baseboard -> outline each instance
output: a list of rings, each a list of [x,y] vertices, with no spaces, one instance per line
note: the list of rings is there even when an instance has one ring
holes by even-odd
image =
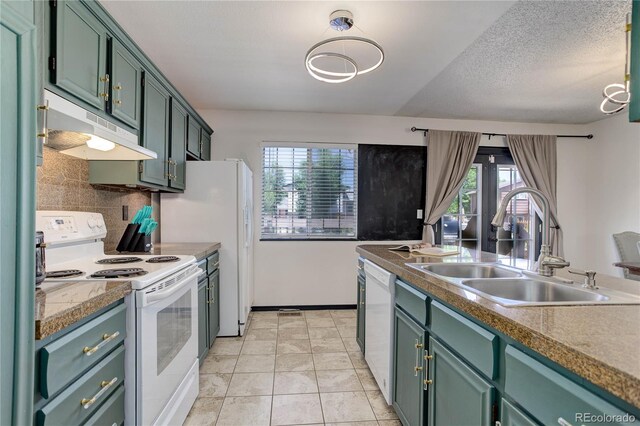
[[[356,309],[357,305],[355,304],[349,304],[347,305],[297,305],[275,306],[253,306],[251,311],[270,311],[289,310],[293,309],[294,310],[349,310]]]

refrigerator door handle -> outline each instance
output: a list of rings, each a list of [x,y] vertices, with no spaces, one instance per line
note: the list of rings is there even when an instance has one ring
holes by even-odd
[[[250,247],[252,240],[252,232],[253,234],[252,223],[251,210],[247,205],[243,210],[245,230],[245,239],[244,243],[245,247]]]

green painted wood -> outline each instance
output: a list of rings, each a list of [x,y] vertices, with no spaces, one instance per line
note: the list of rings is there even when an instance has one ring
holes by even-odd
[[[112,39],[111,44],[111,94],[110,98],[111,108],[111,114],[136,129],[139,129],[142,97],[141,95],[142,91],[141,83],[142,69],[140,64],[128,50],[116,39]]]
[[[36,412],[36,426],[59,425],[67,425],[80,424],[91,416],[99,407],[124,381],[125,366],[124,361],[125,350],[123,344],[112,352],[83,376],[72,384],[46,405]],[[90,399],[102,389],[101,384],[104,380],[108,382],[117,377],[117,382],[96,400],[94,404],[86,409],[79,403],[83,399]]]
[[[431,336],[429,342],[430,353],[433,357],[428,363],[428,370],[429,379],[433,382],[429,385],[428,420],[428,426],[450,425],[465,426],[490,426],[493,422],[494,387]]]
[[[394,328],[393,376],[394,380],[392,391],[392,398],[393,406],[404,425],[418,426],[424,424],[425,414],[425,392],[423,388],[424,370],[416,372],[416,367],[424,367],[424,349],[426,334],[424,328],[401,310],[396,307],[395,311]]]
[[[201,127],[194,118],[190,115],[189,119],[188,136],[187,151],[192,157],[200,158],[200,137]]]
[[[428,325],[427,310],[427,305],[428,303],[426,294],[422,293],[400,280],[396,280],[395,287],[395,303],[422,325]]]
[[[209,350],[208,339],[208,303],[207,305],[208,297],[208,281],[206,277],[199,281],[198,288],[198,355],[200,364],[201,366]]]
[[[84,425],[85,426],[121,425],[124,421],[125,413],[125,390],[124,386],[120,386],[96,412],[87,421]]]
[[[208,310],[209,308],[208,317],[208,344],[210,348],[212,346],[220,330],[220,306],[219,293],[220,281],[219,276],[220,272],[218,268],[209,276],[208,297]]]
[[[0,322],[2,329],[0,336],[0,424],[29,424],[32,420],[33,389],[34,311],[35,261],[33,253],[35,220],[36,102],[36,28],[33,23],[33,4],[21,4],[14,7],[5,7],[4,2],[0,6],[0,168],[0,301]],[[29,19],[29,6],[32,12]]]
[[[40,378],[39,382],[40,392],[44,398],[49,398],[63,388],[81,374],[93,366],[110,351],[124,341],[126,334],[126,306],[121,304],[77,329],[67,334],[53,342],[43,347],[40,351]],[[116,332],[120,334],[94,353],[88,356],[82,351],[86,347],[92,348],[102,342],[105,335],[110,336]]]
[[[636,122],[640,122],[640,0],[634,0],[632,3],[632,22],[631,43],[630,82],[631,100],[629,108],[629,121]]]
[[[542,424],[558,424],[560,417],[571,424],[578,424],[585,423],[583,420],[576,418],[576,413],[587,413],[617,415],[624,416],[624,412],[598,396],[556,372],[509,344],[505,351],[506,362],[505,385],[505,392],[522,407],[530,413]],[[631,422],[617,421],[611,421],[606,424],[616,425],[629,424]],[[633,424],[640,424],[640,420],[636,420]]]
[[[539,426],[539,424],[533,419],[503,398],[501,401],[501,426]]]
[[[438,302],[434,300],[431,305],[431,330],[449,346],[471,363],[475,367],[489,378],[494,379],[497,375],[497,359],[498,337],[494,334],[476,324]]]
[[[3,0],[1,7],[9,7],[26,21],[32,23],[34,16],[34,4],[32,0]]]
[[[170,186],[179,189],[185,189],[186,165],[186,149],[188,126],[188,115],[185,109],[179,104],[177,100],[172,99],[171,104],[171,133],[169,155],[170,160],[176,164],[169,164],[169,173],[175,175],[169,181]]]
[[[201,132],[201,147],[200,158],[205,161],[211,160],[211,135],[203,129]]]
[[[362,275],[358,274],[357,283],[357,314],[356,337],[356,342],[360,348],[361,352],[365,353],[366,317],[366,279]]]
[[[141,181],[164,186],[168,186],[168,172],[167,153],[169,141],[169,130],[170,98],[169,92],[150,74],[146,73],[144,77],[143,100],[142,145],[147,148],[157,153],[157,159],[142,161],[142,172],[140,178]]]
[[[56,38],[55,53],[56,63],[54,83],[59,87],[99,109],[104,109],[105,99],[100,93],[108,93],[108,86],[100,79],[105,77],[107,73],[106,63],[107,51],[107,29],[97,20],[95,16],[78,1],[58,0],[56,8]]]
[[[215,270],[219,268],[219,252],[217,251],[207,257],[207,265],[206,270],[208,275],[211,275]]]

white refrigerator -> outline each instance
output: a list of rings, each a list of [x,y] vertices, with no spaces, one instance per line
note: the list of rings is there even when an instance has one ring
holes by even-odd
[[[220,242],[220,336],[242,336],[253,301],[253,181],[252,172],[242,160],[213,161],[188,162],[186,168],[186,190],[181,194],[162,193],[161,198],[161,242]]]

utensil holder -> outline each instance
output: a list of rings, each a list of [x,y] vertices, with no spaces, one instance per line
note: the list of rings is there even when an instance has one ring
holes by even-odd
[[[131,242],[128,251],[135,252],[149,252],[151,249],[151,235],[142,234],[138,233],[136,240]]]
[[[118,252],[130,251],[130,245],[134,239],[137,241],[138,232],[140,228],[140,224],[128,224],[116,248]]]

